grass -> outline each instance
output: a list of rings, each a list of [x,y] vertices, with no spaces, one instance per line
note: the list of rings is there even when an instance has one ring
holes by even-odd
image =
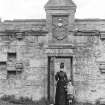
[[[5,95],[1,97],[0,101],[0,105],[50,105],[47,99],[43,98],[38,101],[34,101],[30,98],[26,97],[21,97],[18,99],[13,95]],[[96,104],[87,103],[77,102],[74,100],[73,105],[102,105],[98,102],[96,102]],[[105,104],[104,103],[104,105],[105,105]]]
[[[30,98],[26,97],[21,97],[18,99],[13,95],[5,95],[1,97],[0,101],[0,105],[49,105],[48,101],[44,98],[42,98],[42,99],[38,101],[34,101]]]

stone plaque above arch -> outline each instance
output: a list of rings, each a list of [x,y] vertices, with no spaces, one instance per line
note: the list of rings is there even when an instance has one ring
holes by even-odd
[[[65,39],[66,38],[67,38],[68,24],[68,15],[56,15],[52,17],[53,33],[53,38],[59,41],[60,39],[60,41]]]

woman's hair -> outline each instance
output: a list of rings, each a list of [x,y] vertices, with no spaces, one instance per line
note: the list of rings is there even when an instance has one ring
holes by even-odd
[[[60,69],[63,69],[64,67],[64,63],[62,61],[60,64]]]

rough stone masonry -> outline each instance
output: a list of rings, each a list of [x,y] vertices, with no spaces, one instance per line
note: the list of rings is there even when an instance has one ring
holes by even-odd
[[[46,19],[33,19],[19,20],[17,19],[12,21],[8,21],[0,22],[0,96],[7,95],[14,95],[18,97],[22,96],[31,98],[34,100],[39,100],[44,97],[48,99],[52,103],[54,103],[55,89],[55,85],[56,83],[54,77],[55,73],[59,70],[59,65],[62,60],[65,64],[65,70],[68,74],[68,78],[71,79],[76,91],[75,100],[79,102],[87,102],[94,103],[98,100],[105,100],[105,41],[105,20],[99,19],[75,19],[76,6],[72,0],[49,0],[45,7],[46,15]]]

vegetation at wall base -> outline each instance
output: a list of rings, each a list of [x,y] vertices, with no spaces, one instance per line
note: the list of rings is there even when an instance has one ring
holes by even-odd
[[[4,105],[49,105],[48,101],[46,100],[48,99],[43,98],[38,101],[33,101],[32,98],[25,97],[21,97],[18,99],[13,95],[6,95],[2,96],[0,100],[2,100],[0,101],[5,103],[6,101],[6,104]],[[1,104],[0,103],[0,105],[1,105]],[[3,105],[3,104],[2,103],[2,105]]]

